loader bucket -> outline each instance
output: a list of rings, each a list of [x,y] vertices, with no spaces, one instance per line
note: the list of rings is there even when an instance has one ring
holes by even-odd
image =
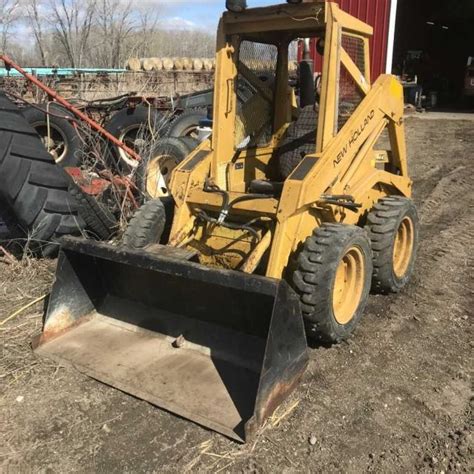
[[[156,255],[142,251],[129,250],[67,237],[62,243],[56,277],[49,303],[43,330],[34,345],[37,353],[64,363],[68,363],[89,376],[239,441],[244,442],[253,436],[264,421],[296,386],[308,363],[307,345],[301,312],[297,296],[286,282],[227,270],[211,269],[190,261],[171,257],[165,252]]]

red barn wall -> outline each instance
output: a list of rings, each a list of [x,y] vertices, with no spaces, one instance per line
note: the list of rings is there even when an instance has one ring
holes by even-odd
[[[390,9],[392,0],[332,0],[337,2],[343,10],[347,12],[370,25],[374,28],[374,34],[371,40],[371,62],[372,80],[374,80],[381,74],[385,73],[386,69],[389,31]],[[313,43],[314,51],[314,57],[317,58],[316,63],[316,69],[320,72],[320,60],[315,50],[315,42]]]

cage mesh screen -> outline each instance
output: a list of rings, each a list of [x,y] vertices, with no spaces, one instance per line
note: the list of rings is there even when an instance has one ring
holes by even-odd
[[[277,46],[248,41],[243,41],[240,46],[237,82],[237,101],[235,145],[241,147],[262,146],[268,144],[271,138],[272,132],[274,104],[274,89],[276,77],[278,51]]]
[[[342,46],[360,70],[364,74],[365,66],[364,42],[362,38],[345,35],[343,35],[342,40]]]
[[[341,62],[339,81],[339,96],[338,131],[343,127],[364,98],[364,95],[350,74]],[[343,34],[342,43],[343,47],[363,74],[365,70],[365,65],[364,44],[362,39],[349,36]]]

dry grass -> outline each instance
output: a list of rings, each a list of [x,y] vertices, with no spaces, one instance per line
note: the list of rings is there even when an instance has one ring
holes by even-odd
[[[49,293],[54,271],[54,262],[47,260],[38,260],[26,257],[11,264],[0,263],[0,379],[0,383],[6,387],[16,383],[22,379],[31,377],[39,371],[51,370],[50,366],[42,364],[38,367],[36,359],[32,357],[29,345],[32,338],[41,331],[44,300],[44,296]]]

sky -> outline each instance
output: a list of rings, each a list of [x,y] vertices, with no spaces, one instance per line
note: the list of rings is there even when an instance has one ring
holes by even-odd
[[[217,25],[220,15],[225,9],[225,0],[155,0],[157,7],[163,10],[161,16],[160,22],[165,23],[169,22],[174,25],[191,28],[195,28],[213,31]],[[256,7],[282,3],[284,0],[247,0],[248,7]]]

